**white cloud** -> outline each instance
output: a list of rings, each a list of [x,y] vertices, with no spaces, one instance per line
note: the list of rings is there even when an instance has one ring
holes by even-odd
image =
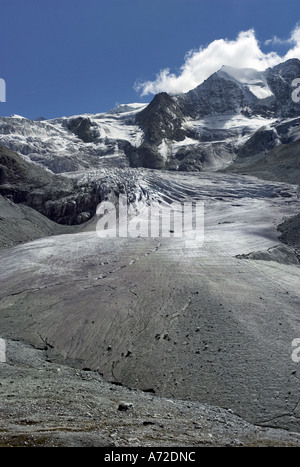
[[[293,31],[291,35],[291,43],[293,46],[287,53],[284,58],[284,60],[286,60],[292,58],[299,58],[300,60],[300,25],[297,25]]]
[[[155,81],[137,82],[134,89],[143,96],[164,91],[173,94],[177,94],[191,90],[200,84],[213,73],[218,70],[224,65],[245,68],[254,68],[258,70],[262,70],[275,65],[290,58],[300,58],[300,25],[297,25],[291,34],[291,37],[286,41],[282,41],[275,36],[266,43],[270,44],[276,42],[281,42],[289,43],[291,47],[285,55],[281,56],[276,52],[272,51],[265,54],[261,49],[260,44],[255,35],[255,31],[252,29],[240,32],[235,40],[221,39],[213,41],[207,47],[201,47],[197,50],[191,50],[186,54],[183,65],[181,66],[179,74],[171,73],[168,68],[161,70],[156,76]]]
[[[264,45],[289,45],[292,43],[291,38],[287,39],[282,39],[278,37],[276,35],[269,39],[264,42]]]

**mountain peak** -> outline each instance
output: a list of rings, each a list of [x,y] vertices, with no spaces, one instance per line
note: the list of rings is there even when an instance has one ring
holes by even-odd
[[[300,60],[292,59],[263,71],[250,68],[241,68],[224,65],[201,84],[189,92],[173,96],[165,92],[158,93],[149,104],[136,103],[122,104],[108,112],[99,114],[86,114],[44,121],[31,121],[18,116],[11,118],[0,118],[0,144],[7,146],[27,159],[41,164],[56,173],[79,170],[90,168],[140,166],[178,170],[206,170],[206,167],[219,167],[227,164],[236,154],[238,149],[252,133],[265,125],[267,129],[265,136],[268,146],[292,141],[296,130],[282,130],[278,138],[273,130],[269,132],[269,125],[273,125],[276,120],[281,121],[298,118],[300,114],[300,104],[292,98],[295,88],[292,84],[294,79],[300,77]]]
[[[247,87],[250,91],[253,94],[259,99],[263,99],[272,96],[273,94],[267,82],[265,71],[261,71],[251,68],[238,68],[224,65],[217,73],[220,76],[226,79],[230,79],[242,85]]]

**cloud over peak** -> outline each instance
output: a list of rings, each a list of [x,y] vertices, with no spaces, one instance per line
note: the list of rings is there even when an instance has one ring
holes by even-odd
[[[258,70],[264,70],[291,58],[300,58],[300,26],[297,25],[288,40],[282,41],[275,36],[271,39],[265,42],[266,45],[284,43],[290,45],[288,52],[284,56],[280,56],[277,52],[271,51],[267,53],[263,52],[253,29],[242,31],[238,34],[235,40],[221,39],[215,40],[205,47],[189,51],[186,55],[183,63],[178,74],[171,73],[170,69],[166,68],[160,71],[156,76],[155,81],[136,82],[134,87],[136,91],[141,93],[141,96],[158,93],[164,91],[174,95],[189,91],[199,85],[213,73],[219,70],[223,65],[242,68],[254,68]]]

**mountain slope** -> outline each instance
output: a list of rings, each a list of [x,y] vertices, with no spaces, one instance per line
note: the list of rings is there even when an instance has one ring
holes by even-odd
[[[135,114],[146,106],[143,104],[133,104],[129,106],[120,106],[109,113],[92,115],[88,114],[80,116],[65,117],[49,120],[30,120],[18,116],[0,117],[0,144],[7,147],[23,156],[28,160],[41,164],[55,173],[70,172],[74,171],[110,167],[128,167],[128,161],[124,151],[124,143],[130,143],[133,147],[139,144],[143,133],[135,123]]]
[[[74,233],[75,227],[63,226],[51,221],[47,218],[36,211],[36,210],[22,204],[17,204],[6,198],[0,195],[0,248],[6,247],[10,247],[17,244],[32,241],[44,237],[48,237],[53,235],[57,235],[70,233]]]
[[[123,105],[106,113],[92,115],[88,114],[40,121],[29,120],[17,116],[0,118],[0,144],[8,147],[29,160],[39,163],[55,173],[59,173],[128,166],[185,171],[200,171],[225,169],[235,159],[240,149],[255,132],[264,126],[278,125],[283,121],[287,122],[300,116],[300,104],[293,99],[293,79],[300,77],[300,60],[292,59],[264,71],[223,67],[200,85],[187,93],[175,96],[162,93],[155,96],[150,104],[137,104]],[[281,144],[285,143],[283,135],[277,140]]]
[[[288,144],[280,144],[265,152],[264,152],[262,147],[253,154],[246,156],[244,154],[241,150],[237,158],[231,166],[229,166],[225,172],[246,174],[269,180],[281,181],[300,185],[300,141],[296,141]],[[264,137],[258,134],[258,140],[260,136],[262,141]]]
[[[132,201],[144,195],[142,190],[137,184],[138,175],[129,170],[124,169],[121,176],[117,171],[104,171],[94,174],[86,174],[70,177],[54,174],[40,166],[27,161],[17,154],[7,148],[0,146],[0,195],[7,198],[15,203],[25,205],[34,209],[41,214],[58,223],[70,225],[75,224],[81,224],[89,220],[95,215],[98,204],[112,197],[114,200],[120,192],[125,192],[131,196]]]
[[[289,81],[298,73],[298,60],[265,72],[223,68],[190,94],[178,96],[158,94],[148,106],[136,105],[122,106],[106,114],[73,116],[49,121],[32,121],[16,117],[0,120],[1,141],[15,150],[0,147],[0,213],[5,243],[12,231],[12,244],[56,232],[56,227],[43,214],[62,224],[79,224],[71,234],[53,236],[0,250],[0,336],[16,354],[19,347],[24,371],[26,360],[17,341],[26,342],[44,351],[51,366],[50,385],[46,374],[47,388],[60,387],[60,374],[70,374],[65,365],[79,368],[80,375],[92,369],[106,381],[170,398],[165,408],[180,398],[192,407],[204,403],[228,409],[252,423],[266,427],[270,425],[300,432],[299,381],[292,343],[299,333],[299,256],[297,252],[299,225],[297,187],[290,184],[296,175],[300,130],[297,104],[279,100],[282,92],[291,93]],[[125,235],[97,235],[100,216],[96,209],[99,202],[108,201],[120,208],[119,194],[126,195],[130,221],[117,219]],[[10,410],[14,399],[24,427],[31,422],[20,383],[13,391],[10,375],[14,370],[9,361],[5,368],[7,377],[0,389],[3,393],[1,411]],[[185,220],[182,204],[205,207],[200,220],[205,239],[196,237],[191,214]],[[257,169],[260,176],[280,176],[289,183],[261,180],[238,173]],[[149,233],[149,220],[154,213],[161,222],[162,230]],[[58,395],[70,395],[79,382],[72,378]],[[181,219],[180,228],[188,224],[188,238],[174,230],[175,218]],[[44,399],[45,391],[38,377],[36,394]],[[57,234],[71,232],[68,226],[57,226]],[[98,398],[88,402],[95,410],[99,415]],[[63,418],[62,407],[58,403],[56,414]],[[80,390],[74,404],[84,399]],[[41,415],[49,421],[48,410]],[[288,246],[280,245],[279,235]],[[95,430],[95,419],[88,429]],[[20,232],[14,232],[20,221]],[[34,361],[41,363],[35,352]],[[224,174],[220,169],[233,170]]]
[[[260,128],[299,116],[300,112],[300,104],[293,101],[293,80],[300,76],[300,60],[293,59],[262,72],[256,70],[225,67],[212,75],[202,84],[185,94],[172,97],[162,93],[154,98],[150,105],[137,115],[137,123],[142,113],[141,122],[146,136],[143,144],[134,149],[134,163],[141,166],[177,170],[216,170],[224,168],[233,161],[241,146]],[[159,113],[152,111],[160,100]],[[151,138],[147,138],[147,132],[151,128]]]

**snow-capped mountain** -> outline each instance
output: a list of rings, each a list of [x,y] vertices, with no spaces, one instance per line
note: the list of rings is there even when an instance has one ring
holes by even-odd
[[[149,105],[137,115],[137,121],[144,131],[145,136],[142,145],[132,150],[132,164],[177,170],[216,170],[224,168],[230,164],[247,141],[256,131],[264,127],[276,134],[277,125],[300,116],[300,104],[293,100],[293,80],[300,76],[300,60],[294,59],[262,72],[250,69],[238,69],[230,67],[223,67],[200,85],[187,93],[172,97],[164,93],[158,94]],[[273,138],[275,144],[282,143],[279,135]]]
[[[267,79],[265,72],[254,70],[256,69],[246,68],[238,69],[238,68],[227,66],[223,66],[218,74],[226,79],[230,79],[237,83],[244,85],[259,99],[263,99],[272,96],[273,94],[268,84]]]
[[[293,81],[300,76],[300,61],[296,58],[266,70],[242,69],[224,66],[196,88],[184,94],[173,96],[163,93],[157,94],[149,104],[134,104],[122,105],[109,112],[94,115],[88,114],[45,120],[30,120],[17,116],[0,118],[0,144],[9,148],[31,161],[41,164],[55,173],[71,172],[109,167],[142,167],[186,171],[218,170],[227,168],[245,149],[248,155],[250,140],[253,152],[271,149],[277,145],[290,143],[299,140],[300,104],[293,99]]]
[[[62,374],[70,364],[85,380],[97,373],[106,381],[155,394],[173,400],[185,398],[194,420],[195,401],[215,406],[213,424],[221,416],[220,407],[227,408],[256,425],[271,425],[300,432],[299,383],[291,356],[293,341],[299,334],[299,294],[300,222],[296,183],[300,184],[300,105],[293,100],[293,81],[300,76],[300,60],[292,60],[264,72],[224,67],[195,89],[185,94],[174,96],[163,93],[156,95],[150,104],[122,105],[107,113],[79,115],[48,120],[28,120],[17,115],[0,119],[0,290],[1,338],[19,345],[19,340],[44,350],[47,362],[37,357],[18,356],[11,344],[7,346],[20,362],[57,363]],[[15,392],[13,413],[18,413],[24,398]],[[12,360],[8,360],[5,389],[11,386]],[[57,380],[57,373],[48,371],[46,389],[50,378]]]
[[[135,123],[135,116],[137,112],[144,108],[147,104],[133,104],[120,106],[110,112],[97,114],[89,114],[45,120],[41,119],[35,120],[30,120],[16,115],[0,118],[0,144],[7,147],[23,156],[28,160],[41,164],[55,173],[68,172],[110,166],[123,167],[129,165],[124,152],[124,144],[128,143],[134,147],[140,145],[143,135],[142,131]]]

